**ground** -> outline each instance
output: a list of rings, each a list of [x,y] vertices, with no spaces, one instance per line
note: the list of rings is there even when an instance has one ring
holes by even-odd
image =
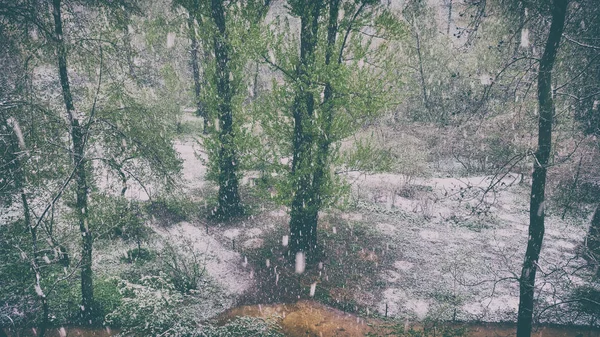
[[[285,262],[280,253],[285,250],[282,240],[287,231],[288,215],[287,208],[271,204],[254,209],[252,216],[225,224],[208,224],[201,218],[165,226],[155,221],[152,225],[159,237],[189,245],[203,257],[207,274],[215,281],[230,300],[224,308],[238,304],[275,303],[313,297],[324,302],[350,311],[411,320],[438,319],[497,322],[515,320],[518,303],[518,285],[516,278],[519,274],[527,238],[529,186],[526,175],[512,174],[501,177],[488,176],[454,177],[444,174],[421,177],[390,173],[370,174],[349,171],[344,177],[352,186],[349,201],[343,207],[324,210],[321,216],[319,234],[323,243],[335,248],[319,268],[307,271],[305,278],[283,271]],[[584,283],[585,271],[574,272],[586,262],[577,256],[577,248],[584,240],[588,222],[583,218],[562,220],[549,209],[546,232],[539,268],[538,283],[543,290],[538,296],[541,303],[555,304],[574,286]],[[200,204],[214,189],[204,182],[205,168],[199,143],[188,137],[176,142],[176,148],[184,162],[182,177],[186,189],[181,193]],[[550,309],[539,320],[553,322],[571,322],[567,318],[554,315]],[[349,254],[355,261],[342,263],[342,257]],[[294,278],[294,282],[286,283],[285,277]],[[244,186],[248,187],[248,179],[244,179]],[[198,122],[188,116],[187,121]]]

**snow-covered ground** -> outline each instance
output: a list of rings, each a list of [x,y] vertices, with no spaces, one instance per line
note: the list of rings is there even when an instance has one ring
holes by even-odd
[[[421,319],[429,315],[451,319],[497,321],[516,320],[519,291],[516,279],[519,275],[528,236],[529,186],[519,183],[520,177],[516,175],[507,176],[497,183],[495,188],[484,196],[482,192],[497,180],[491,177],[413,179],[409,185],[405,177],[388,174],[362,175],[353,173],[349,177],[354,183],[354,193],[360,193],[361,208],[369,213],[363,219],[389,238],[389,243],[401,258],[381,276],[387,285],[376,308],[381,314],[387,311],[390,316],[410,316]],[[537,283],[543,290],[537,297],[548,304],[557,303],[573,286],[582,284],[582,278],[573,272],[586,262],[576,256],[577,246],[583,242],[589,222],[562,221],[559,217],[551,215],[546,218],[546,233],[540,260]],[[420,187],[408,197],[406,189]],[[488,214],[477,214],[478,209],[489,210]],[[541,319],[556,320],[547,316]]]
[[[370,303],[360,303],[389,316],[423,319],[429,317],[492,321],[515,320],[518,303],[518,285],[516,278],[519,274],[527,239],[529,186],[517,175],[509,175],[498,181],[491,177],[447,178],[411,178],[396,174],[372,174],[348,173],[347,178],[352,184],[352,197],[356,204],[356,210],[336,215],[349,222],[360,222],[374,228],[388,239],[387,244],[400,257],[379,275],[386,288],[373,291]],[[209,227],[209,234],[202,223],[183,222],[166,228],[155,226],[156,232],[163,238],[185,242],[204,258],[207,273],[232,297],[238,297],[254,286],[253,272],[244,257],[238,253],[240,248],[256,248],[263,244],[263,237],[276,225],[285,225],[286,214],[280,210],[263,213],[261,220],[218,227]],[[571,287],[584,281],[579,276],[569,274],[585,262],[576,256],[576,248],[584,239],[588,222],[563,221],[551,214],[547,219],[547,227],[538,276],[538,283],[544,290],[538,298],[549,303],[556,303]],[[199,146],[197,142],[188,140],[176,142],[176,148],[184,162],[182,176],[187,194],[203,188],[206,169],[198,158]],[[493,182],[495,187],[483,196],[483,193]]]

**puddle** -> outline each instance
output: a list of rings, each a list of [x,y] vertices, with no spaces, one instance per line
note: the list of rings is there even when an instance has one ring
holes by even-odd
[[[292,304],[278,304],[242,306],[231,309],[220,315],[218,321],[221,325],[240,316],[262,317],[264,318],[277,316],[285,336],[294,337],[356,337],[368,335],[375,336],[392,336],[396,334],[390,334],[389,323],[379,319],[369,318],[363,318],[329,307],[314,301],[303,300]],[[515,325],[507,323],[471,323],[462,325],[452,324],[447,326],[456,328],[461,327],[466,328],[466,337],[515,337]],[[536,337],[600,337],[600,330],[580,327],[548,326],[543,326],[534,331],[531,336]],[[48,331],[46,336],[50,337],[67,336],[90,337],[107,337],[116,335],[119,330],[96,329],[76,327],[66,327],[62,332],[55,328]],[[9,331],[7,336],[36,336],[32,329],[23,329],[16,333]],[[421,326],[413,325],[414,330],[422,330]],[[405,328],[409,323],[405,323]]]
[[[238,316],[266,317],[279,316],[281,325],[285,336],[294,337],[326,337],[330,336],[351,337],[364,336],[370,332],[373,336],[388,336],[389,331],[386,327],[386,321],[370,318],[362,318],[324,305],[314,301],[303,300],[293,304],[277,304],[242,306],[231,309],[220,316],[220,323],[224,323]],[[466,327],[466,337],[504,337],[515,336],[516,329],[514,324],[494,323],[462,324],[451,327]],[[544,326],[533,332],[531,337],[570,337],[574,336],[589,337],[600,337],[600,330],[578,327]],[[417,325],[413,329],[418,330],[423,329]]]

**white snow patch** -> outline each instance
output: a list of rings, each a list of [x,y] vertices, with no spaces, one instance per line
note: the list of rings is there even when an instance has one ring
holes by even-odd
[[[407,271],[413,268],[414,264],[410,262],[406,261],[403,261],[399,260],[394,263],[394,267],[398,269],[403,271]]]
[[[234,229],[228,229],[223,232],[223,236],[224,236],[229,239],[231,239],[231,240],[236,238],[241,234],[241,230],[236,228],[232,228]]]
[[[260,238],[254,238],[247,240],[242,243],[242,246],[247,249],[256,249],[262,247],[264,243],[264,240]]]
[[[431,242],[436,242],[440,241],[439,238],[439,232],[430,230],[423,230],[419,232],[420,237],[426,240],[433,241]]]
[[[427,314],[429,311],[429,303],[421,299],[408,299],[404,305],[406,309],[415,314],[419,320],[422,320],[426,318]]]

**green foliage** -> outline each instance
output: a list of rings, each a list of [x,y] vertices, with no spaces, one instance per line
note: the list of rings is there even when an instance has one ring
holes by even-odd
[[[281,337],[285,336],[280,331],[281,328],[277,325],[275,318],[266,319],[250,317],[239,317],[234,320],[229,322],[223,326],[204,326],[199,334],[199,337],[235,337],[239,336],[254,337]]]
[[[120,197],[115,197],[104,194],[101,194],[94,197],[91,204],[91,211],[88,218],[91,226],[100,238],[105,235],[109,237],[118,237],[126,240],[141,241],[147,238],[151,230],[145,226],[145,216],[142,211],[140,203]]]
[[[6,304],[0,307],[0,325],[5,326],[11,324],[11,320],[18,322],[26,318],[21,315],[15,315],[14,310],[29,314],[36,309],[32,307],[31,302],[35,301],[34,297],[35,293],[30,288],[34,281],[34,274],[27,259],[21,253],[16,247],[22,247],[29,255],[29,242],[28,234],[23,225],[23,221],[8,221],[4,224],[0,226],[0,255],[3,259],[0,263],[0,293],[0,302]]]
[[[114,278],[109,278],[105,279],[101,278],[94,279],[94,300],[96,305],[97,315],[101,323],[105,315],[114,311],[121,305],[121,300],[122,296],[118,287],[119,286],[118,279]]]
[[[391,153],[391,149],[388,149],[374,146],[372,142],[368,140],[365,141],[359,140],[351,151],[344,160],[349,170],[355,170],[370,173],[391,172],[394,165],[394,159]]]
[[[160,197],[145,204],[146,211],[151,218],[159,221],[164,225],[171,225],[183,221],[187,221],[195,217],[199,210],[197,205],[189,198],[182,196],[166,196],[164,197]]]
[[[170,242],[166,242],[161,254],[162,269],[175,289],[183,294],[190,292],[192,290],[197,290],[200,282],[204,274],[205,268],[200,264],[200,255],[193,250],[193,245],[188,242],[182,245],[178,245],[179,249]]]
[[[199,211],[198,207],[191,199],[184,196],[167,196],[165,197],[160,197],[145,204],[145,209],[149,216],[165,225],[171,225],[183,221],[187,221],[196,216]]]
[[[144,248],[135,248],[127,251],[127,256],[121,258],[122,261],[128,263],[133,263],[142,264],[148,261],[152,261],[155,257],[154,253],[148,249]]]
[[[186,298],[179,292],[166,280],[165,275],[142,277],[137,284],[122,280],[118,284],[119,291],[122,297],[121,305],[107,315],[105,320],[108,325],[121,328],[121,335],[126,336],[132,335],[151,336],[193,336],[199,323],[195,322],[194,316],[182,309]]]

